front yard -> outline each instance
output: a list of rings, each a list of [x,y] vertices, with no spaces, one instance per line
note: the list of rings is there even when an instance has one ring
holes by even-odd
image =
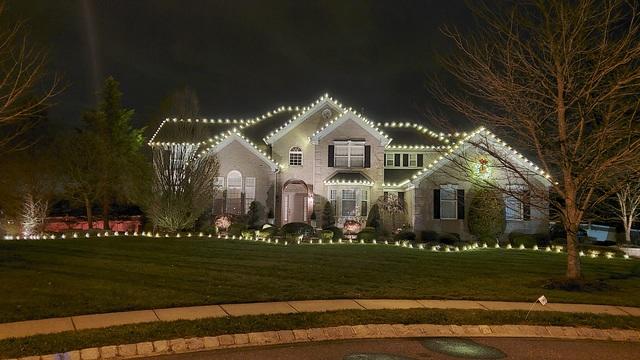
[[[563,276],[567,255],[527,250],[490,249],[447,253],[380,245],[271,245],[248,241],[201,238],[160,238],[104,238],[27,241],[0,241],[0,322],[115,311],[220,303],[312,299],[349,298],[416,298],[533,301],[543,293],[551,302],[570,302],[640,306],[640,261],[633,260],[582,257],[585,278],[603,280],[604,289],[587,292],[573,292],[546,289],[542,287],[550,278]]]

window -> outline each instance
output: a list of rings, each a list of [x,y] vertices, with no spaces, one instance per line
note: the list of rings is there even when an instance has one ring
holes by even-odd
[[[345,167],[360,168],[364,167],[365,157],[365,146],[363,141],[342,141],[338,142],[335,142],[334,165],[336,167]]]
[[[342,210],[341,212],[342,216],[356,216],[356,191],[352,189],[350,190],[342,190]]]
[[[457,219],[457,189],[452,185],[442,185],[440,189],[440,219]]]
[[[409,167],[417,167],[417,154],[413,153],[411,154],[409,154]]]
[[[525,195],[524,187],[520,185],[509,185],[507,188],[510,193],[507,193],[505,197],[505,214],[507,220],[523,220],[525,211],[524,210],[524,205],[520,198],[513,195],[517,195],[522,194],[523,198]]]
[[[247,177],[245,180],[245,213],[248,212],[251,202],[255,201],[256,179],[253,177]]]
[[[220,176],[217,176],[214,182],[214,186],[220,188],[224,188],[224,177]]]
[[[361,194],[360,217],[361,216],[366,217],[368,213],[368,190],[363,190],[362,189]]]
[[[227,193],[226,212],[234,214],[242,214],[242,176],[240,172],[235,170],[233,170],[228,173],[227,178]]]
[[[332,206],[334,213],[335,215],[337,210],[337,205],[336,200],[337,190],[330,190],[329,200]]]
[[[394,166],[394,158],[393,154],[385,154],[385,164],[387,167],[391,167]]]
[[[289,165],[292,166],[302,166],[303,164],[303,153],[300,147],[294,146],[289,151]]]

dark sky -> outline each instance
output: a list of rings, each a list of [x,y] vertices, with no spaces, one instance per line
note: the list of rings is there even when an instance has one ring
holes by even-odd
[[[473,20],[463,2],[458,0],[372,1],[251,1],[247,0],[209,1],[118,0],[88,1],[12,0],[8,4],[9,15],[26,20],[34,39],[50,49],[51,69],[61,73],[69,86],[50,113],[53,121],[72,126],[79,124],[82,111],[94,104],[96,87],[106,75],[112,75],[121,82],[125,105],[136,110],[136,125],[146,124],[163,98],[180,87],[189,86],[199,94],[202,115],[206,117],[241,117],[259,114],[279,105],[305,105],[326,91],[377,121],[404,120],[424,121],[419,107],[434,105],[425,88],[427,77],[442,73],[436,56],[448,53],[450,43],[438,30],[444,25],[464,27]]]

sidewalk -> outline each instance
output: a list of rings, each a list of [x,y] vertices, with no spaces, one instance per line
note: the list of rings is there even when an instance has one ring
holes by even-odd
[[[640,316],[640,308],[606,305],[548,303],[545,307],[537,303],[532,307],[532,303],[514,302],[447,300],[404,300],[382,299],[340,299],[338,300],[316,300],[214,305],[145,310],[86,315],[26,321],[0,324],[0,339],[62,332],[159,321],[192,320],[206,318],[296,313],[329,311],[353,309],[363,310],[384,309],[412,309],[416,308],[433,309],[514,310],[550,311],[574,313],[582,313],[635,316]]]

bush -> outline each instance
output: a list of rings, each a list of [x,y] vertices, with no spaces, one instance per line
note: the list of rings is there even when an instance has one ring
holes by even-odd
[[[334,211],[333,206],[330,201],[326,201],[322,212],[322,225],[325,229],[331,227],[335,226],[335,222]]]
[[[241,236],[243,231],[247,230],[247,225],[243,223],[234,223],[229,226],[228,231],[228,235],[234,236]]]
[[[425,230],[421,232],[421,241],[427,243],[434,243],[438,241],[438,232],[431,230]]]
[[[255,235],[255,231],[253,230],[244,230],[242,231],[241,232],[241,236],[244,238],[248,239],[252,239]]]
[[[404,231],[400,231],[398,234],[394,235],[394,239],[397,240],[406,240],[415,241],[416,237],[416,235],[414,232],[406,230],[402,230]]]
[[[282,232],[283,231],[285,235],[290,235],[299,236],[301,235],[307,237],[313,235],[315,231],[314,231],[313,227],[308,224],[300,222],[296,222],[292,223],[285,224],[282,228]]]
[[[449,245],[453,245],[459,242],[460,241],[459,236],[455,236],[458,234],[448,233],[440,233],[438,237],[438,241],[443,244]]]
[[[270,238],[275,236],[279,236],[281,233],[281,229],[275,226],[269,226],[271,227],[262,228],[264,229],[260,230],[258,236],[262,238]]]
[[[550,245],[549,236],[543,233],[531,234],[527,234],[519,232],[513,232],[509,234],[509,243],[514,247],[519,247],[521,244],[528,248],[532,248],[535,244],[539,247],[545,247]]]
[[[478,238],[488,238],[486,237],[498,238],[503,234],[506,226],[504,202],[497,192],[485,189],[475,189],[469,208],[467,222],[470,233],[474,235]]]
[[[335,226],[329,226],[331,227],[327,227],[323,230],[327,230],[332,231],[333,235],[333,240],[338,240],[343,238],[343,230]]]
[[[583,251],[587,256],[592,252],[597,252],[599,256],[604,256],[607,252],[611,253],[615,256],[619,257],[624,256],[625,252],[619,249],[606,246],[592,245],[579,245],[579,251]]]
[[[321,230],[319,233],[319,237],[324,241],[328,241],[333,239],[334,234],[333,231],[329,230]]]
[[[363,240],[367,242],[371,242],[373,240],[377,238],[377,234],[374,228],[368,227],[364,229],[359,233],[358,232],[357,239],[359,240]]]

